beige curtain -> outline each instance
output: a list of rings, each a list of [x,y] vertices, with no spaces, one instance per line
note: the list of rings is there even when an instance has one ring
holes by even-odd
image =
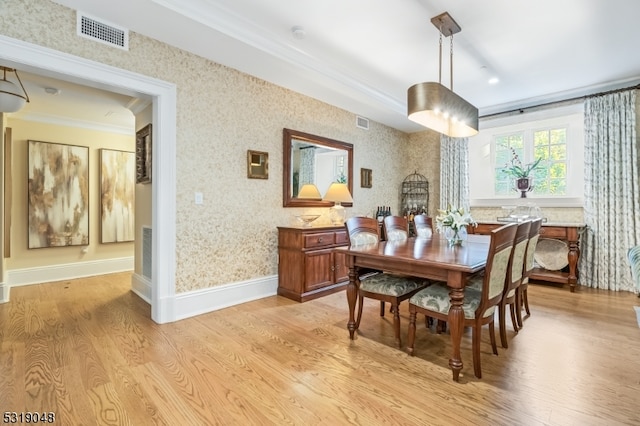
[[[635,291],[626,254],[629,248],[640,243],[640,198],[638,156],[638,141],[636,135],[636,90],[625,91],[588,98],[585,103],[585,204],[584,215],[587,228],[581,240],[581,252],[579,268],[581,285],[618,291]]]
[[[441,209],[445,209],[449,203],[455,207],[463,207],[468,213],[469,209],[469,179],[468,138],[452,138],[447,136],[441,135],[440,142],[440,151],[441,155],[440,170],[440,205],[435,207]]]

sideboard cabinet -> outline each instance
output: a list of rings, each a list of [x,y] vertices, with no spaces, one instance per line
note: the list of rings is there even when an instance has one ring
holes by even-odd
[[[346,264],[344,254],[335,252],[334,248],[348,245],[348,237],[344,226],[328,226],[326,227],[278,227],[278,294],[299,302],[303,302],[342,290],[348,282],[348,268]]]

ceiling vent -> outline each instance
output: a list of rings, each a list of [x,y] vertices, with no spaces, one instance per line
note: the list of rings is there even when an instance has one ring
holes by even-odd
[[[82,37],[125,50],[128,50],[128,30],[122,28],[90,16],[78,11],[77,14],[77,34]]]
[[[369,120],[366,118],[360,116],[356,116],[356,127],[361,128],[359,129],[369,130]]]

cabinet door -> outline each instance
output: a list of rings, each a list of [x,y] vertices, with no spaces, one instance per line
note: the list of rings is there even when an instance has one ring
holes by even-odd
[[[346,264],[346,254],[338,252],[334,252],[333,254],[334,262],[333,260],[334,268],[334,282],[337,283],[348,281],[349,277],[349,269]]]
[[[333,254],[331,249],[325,249],[327,250],[322,250],[307,252],[305,255],[305,290],[309,291],[333,284]]]

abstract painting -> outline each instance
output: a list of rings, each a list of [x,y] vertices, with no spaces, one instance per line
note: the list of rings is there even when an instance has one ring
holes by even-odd
[[[78,146],[28,140],[28,249],[40,248],[89,245],[89,148]]]
[[[134,215],[136,172],[136,153],[115,150],[101,149],[100,156],[101,226],[101,243],[112,243],[133,241],[135,233],[135,219]]]

